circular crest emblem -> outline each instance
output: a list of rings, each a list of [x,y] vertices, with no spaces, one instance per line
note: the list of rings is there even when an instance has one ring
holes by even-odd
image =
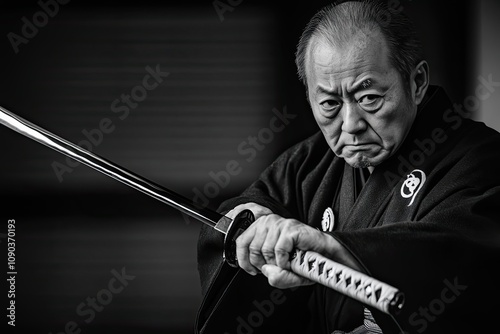
[[[333,229],[335,221],[333,210],[329,207],[327,207],[324,212],[323,214],[322,221],[322,228],[324,232],[331,232]]]

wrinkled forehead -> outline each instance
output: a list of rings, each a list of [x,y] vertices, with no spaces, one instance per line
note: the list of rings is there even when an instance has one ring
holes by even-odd
[[[381,73],[387,72],[392,68],[389,57],[389,50],[386,41],[381,32],[376,29],[371,31],[362,30],[353,32],[351,36],[342,40],[338,39],[325,37],[322,33],[312,37],[309,43],[307,53],[305,67],[308,81],[318,76],[339,75],[360,74],[353,72],[360,71],[375,71]]]

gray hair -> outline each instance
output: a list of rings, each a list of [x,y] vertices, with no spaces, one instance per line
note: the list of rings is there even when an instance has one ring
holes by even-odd
[[[314,15],[305,28],[300,38],[297,48],[295,61],[299,78],[307,88],[306,67],[306,56],[310,42],[313,37],[321,37],[334,44],[348,42],[349,38],[353,36],[353,32],[365,29],[374,29],[378,28],[385,38],[389,48],[389,55],[391,63],[401,75],[408,91],[409,91],[409,81],[411,73],[415,67],[423,58],[422,47],[412,23],[407,16],[402,13],[402,7],[398,10],[390,8],[387,4],[374,1],[347,1],[339,4],[334,3],[325,7]]]

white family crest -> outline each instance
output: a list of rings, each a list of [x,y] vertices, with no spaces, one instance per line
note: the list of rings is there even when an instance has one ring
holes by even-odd
[[[401,189],[401,196],[404,198],[411,198],[410,202],[407,206],[411,206],[416,196],[424,184],[426,180],[426,174],[422,170],[416,169],[409,174],[408,174],[406,179],[403,183]]]
[[[322,228],[324,232],[331,232],[333,229],[335,221],[334,216],[334,214],[331,208],[329,207],[327,207],[324,212],[323,214],[322,221]]]

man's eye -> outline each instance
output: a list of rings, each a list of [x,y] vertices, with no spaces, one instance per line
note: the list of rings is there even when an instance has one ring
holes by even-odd
[[[362,97],[358,100],[358,102],[362,108],[368,111],[373,111],[377,110],[381,107],[383,100],[382,96],[371,94],[369,94]]]
[[[339,106],[340,108],[340,104],[338,101],[334,100],[327,100],[325,101],[320,103],[320,104],[325,111],[335,111]]]

